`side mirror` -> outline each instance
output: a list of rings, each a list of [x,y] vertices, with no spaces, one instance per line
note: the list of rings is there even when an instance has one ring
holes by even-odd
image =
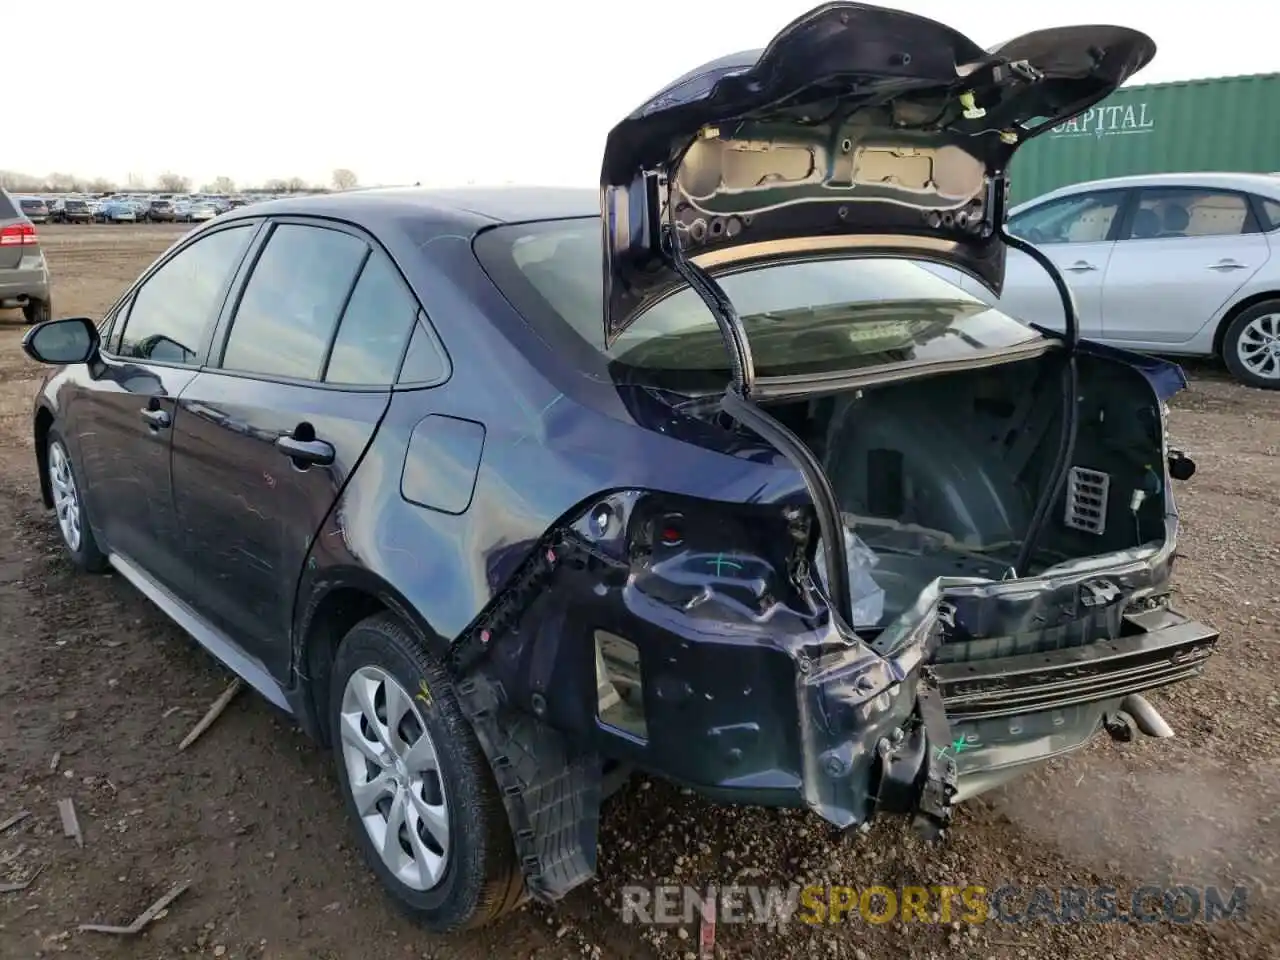
[[[100,346],[100,337],[96,325],[90,318],[74,317],[40,323],[31,328],[23,338],[22,348],[29,357],[37,362],[58,365],[74,364],[87,362],[95,356]]]

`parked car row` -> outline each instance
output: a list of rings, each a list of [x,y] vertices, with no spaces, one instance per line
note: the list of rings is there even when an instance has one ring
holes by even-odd
[[[144,194],[118,194],[105,197],[79,194],[51,197],[19,196],[14,198],[24,214],[33,224],[52,223],[102,223],[169,222],[200,223],[241,206],[276,197],[210,195]]]

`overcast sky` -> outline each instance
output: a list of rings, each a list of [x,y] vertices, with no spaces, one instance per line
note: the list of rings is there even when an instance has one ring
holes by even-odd
[[[479,183],[596,184],[604,136],[615,122],[675,76],[718,55],[764,45],[790,19],[816,5],[816,0],[679,0],[654,4],[577,0],[370,0],[359,2],[256,0],[39,0],[3,0],[8,69],[22,80],[10,86],[0,167],[40,175],[55,171],[123,180],[132,173],[150,180],[166,170],[189,176],[198,184],[224,174],[244,185],[294,175],[325,184],[336,166],[354,169],[362,183]],[[1153,35],[1160,51],[1139,82],[1280,71],[1274,30],[1264,27],[1266,3],[1231,0],[1186,4],[1140,0],[1077,0],[1070,2],[900,0],[892,5],[944,21],[987,47],[1032,29],[1069,23],[1118,23]],[[25,136],[14,135],[16,119],[25,121]]]

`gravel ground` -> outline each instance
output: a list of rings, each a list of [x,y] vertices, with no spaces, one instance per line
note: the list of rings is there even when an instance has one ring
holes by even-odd
[[[962,809],[950,839],[927,850],[897,822],[842,836],[802,813],[716,807],[666,784],[636,780],[605,806],[599,883],[580,889],[555,909],[527,906],[491,931],[451,940],[431,939],[392,908],[359,862],[343,821],[328,757],[257,697],[242,695],[194,748],[178,756],[174,746],[228,681],[225,672],[118,577],[76,575],[60,555],[54,525],[38,504],[28,412],[40,371],[20,354],[21,314],[0,310],[0,784],[0,821],[23,809],[32,816],[0,834],[0,885],[40,873],[25,891],[0,894],[0,956],[372,958],[574,957],[687,958],[697,952],[697,927],[643,927],[622,922],[621,890],[627,884],[831,883],[841,885],[1112,886],[1123,904],[1142,883],[1248,886],[1247,918],[1208,924],[901,923],[766,927],[720,924],[718,957],[1204,958],[1280,956],[1280,873],[1274,841],[1280,785],[1280,698],[1277,693],[1280,592],[1280,394],[1247,390],[1207,366],[1192,367],[1193,388],[1175,401],[1171,429],[1201,468],[1179,491],[1185,524],[1176,586],[1182,609],[1221,628],[1223,639],[1203,678],[1152,697],[1179,734],[1173,741],[1101,742]],[[40,228],[55,275],[58,313],[98,316],[180,230],[140,226]],[[192,885],[143,935],[129,939],[76,931],[81,922],[127,923],[179,879]],[[84,837],[83,849],[62,835],[55,801],[74,798]]]

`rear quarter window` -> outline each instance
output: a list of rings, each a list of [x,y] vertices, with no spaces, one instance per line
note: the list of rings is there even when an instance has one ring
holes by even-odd
[[[4,192],[0,190],[0,219],[11,219],[19,216],[18,212],[11,198]]]

